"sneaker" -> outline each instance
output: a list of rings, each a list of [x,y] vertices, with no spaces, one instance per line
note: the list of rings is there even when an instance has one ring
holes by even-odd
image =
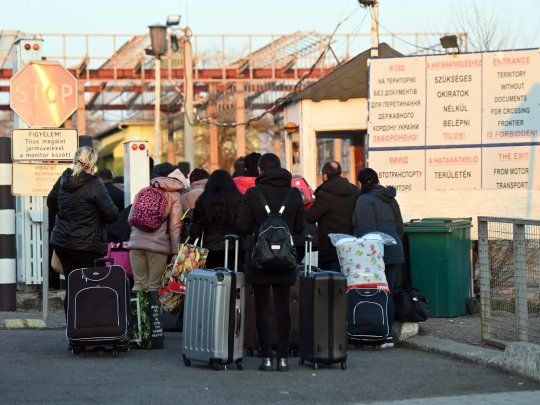
[[[393,339],[392,337],[388,337],[385,342],[386,343],[381,344],[381,349],[392,348],[394,347]]]

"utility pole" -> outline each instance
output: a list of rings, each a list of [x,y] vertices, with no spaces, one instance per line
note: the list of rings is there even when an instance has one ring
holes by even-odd
[[[372,0],[371,11],[372,24],[371,29],[371,49],[370,56],[373,58],[379,58],[379,0]]]
[[[161,98],[161,61],[160,56],[155,56],[155,95],[154,116],[155,116],[154,123],[154,160],[155,164],[160,163],[161,159],[162,151],[161,140],[161,125],[160,121],[161,115],[160,116]]]
[[[370,58],[379,58],[379,4],[380,0],[358,0],[360,5],[366,7],[371,7],[371,47]]]
[[[195,168],[194,147],[194,139],[192,123],[194,122],[193,111],[193,63],[192,56],[191,31],[189,27],[186,27],[184,31],[185,32],[184,43],[184,121],[184,160],[189,162],[191,169]]]

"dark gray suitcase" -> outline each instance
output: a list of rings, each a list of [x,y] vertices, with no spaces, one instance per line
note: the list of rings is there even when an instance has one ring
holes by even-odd
[[[336,272],[316,270],[312,271],[310,260],[312,248],[312,238],[308,236],[306,240],[306,251],[305,270],[300,276],[300,342],[299,349],[300,365],[307,361],[313,363],[313,368],[317,369],[319,364],[329,365],[340,362],[342,369],[346,369],[347,351],[347,298],[346,294],[347,282],[345,275]]]
[[[237,235],[227,235],[225,249],[225,267],[205,270],[201,269],[194,270],[187,275],[187,288],[184,306],[182,354],[185,366],[190,366],[192,360],[206,363],[211,367],[217,370],[225,368],[229,364],[235,362],[238,369],[244,369],[243,353],[245,285],[244,274],[237,272],[238,259],[239,239]],[[235,271],[227,270],[229,240],[235,240]]]
[[[113,259],[98,259],[95,267],[72,270],[67,281],[67,322],[66,335],[71,345],[74,355],[95,348],[112,350],[114,356],[120,351],[127,351],[129,347],[128,316],[129,300],[129,285],[125,271],[121,266],[115,266]]]

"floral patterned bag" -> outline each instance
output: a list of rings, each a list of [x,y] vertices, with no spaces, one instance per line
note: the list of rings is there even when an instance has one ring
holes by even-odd
[[[198,240],[197,238],[193,244],[188,244],[189,240],[179,245],[179,249],[177,257],[172,269],[168,287],[170,291],[182,294],[185,294],[186,290],[186,282],[187,274],[194,269],[205,268],[206,264],[206,261],[209,251],[208,249],[202,247],[202,241],[201,246],[197,246]]]
[[[388,285],[385,274],[384,253],[384,244],[395,244],[395,240],[391,237],[387,235],[378,233],[372,233],[359,238],[348,235],[341,235],[331,234],[330,237],[336,248],[342,272],[347,276],[347,289],[358,288],[380,288],[389,291]]]
[[[172,291],[169,287],[170,282],[176,280],[171,280],[171,276],[174,264],[168,264],[162,277],[161,286],[159,293],[159,298],[162,305],[163,310],[169,312],[173,313],[177,313],[181,311],[183,306],[184,299],[184,295],[176,292]]]

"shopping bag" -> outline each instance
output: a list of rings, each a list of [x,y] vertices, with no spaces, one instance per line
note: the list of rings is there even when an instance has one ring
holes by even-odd
[[[128,277],[131,278],[133,277],[130,261],[129,255],[129,251],[126,246],[127,246],[127,242],[118,243],[110,242],[107,246],[107,253],[105,258],[110,258],[114,259],[114,264],[123,267]]]
[[[184,243],[180,244],[177,257],[172,269],[169,285],[170,291],[185,294],[186,290],[186,283],[187,275],[193,270],[201,268],[205,268],[207,256],[208,256],[209,250],[201,246],[197,246],[198,240],[197,238],[193,244],[188,244],[189,240]]]
[[[164,336],[161,321],[161,316],[159,299],[157,291],[132,291],[130,299],[130,344],[132,348],[149,349],[162,349],[164,346]]]
[[[174,264],[168,264],[162,278],[161,287],[159,293],[159,297],[163,310],[167,312],[174,313],[182,312],[184,299],[184,295],[177,292],[172,291],[169,286],[171,282],[175,283],[177,281],[171,278],[171,277]]]

